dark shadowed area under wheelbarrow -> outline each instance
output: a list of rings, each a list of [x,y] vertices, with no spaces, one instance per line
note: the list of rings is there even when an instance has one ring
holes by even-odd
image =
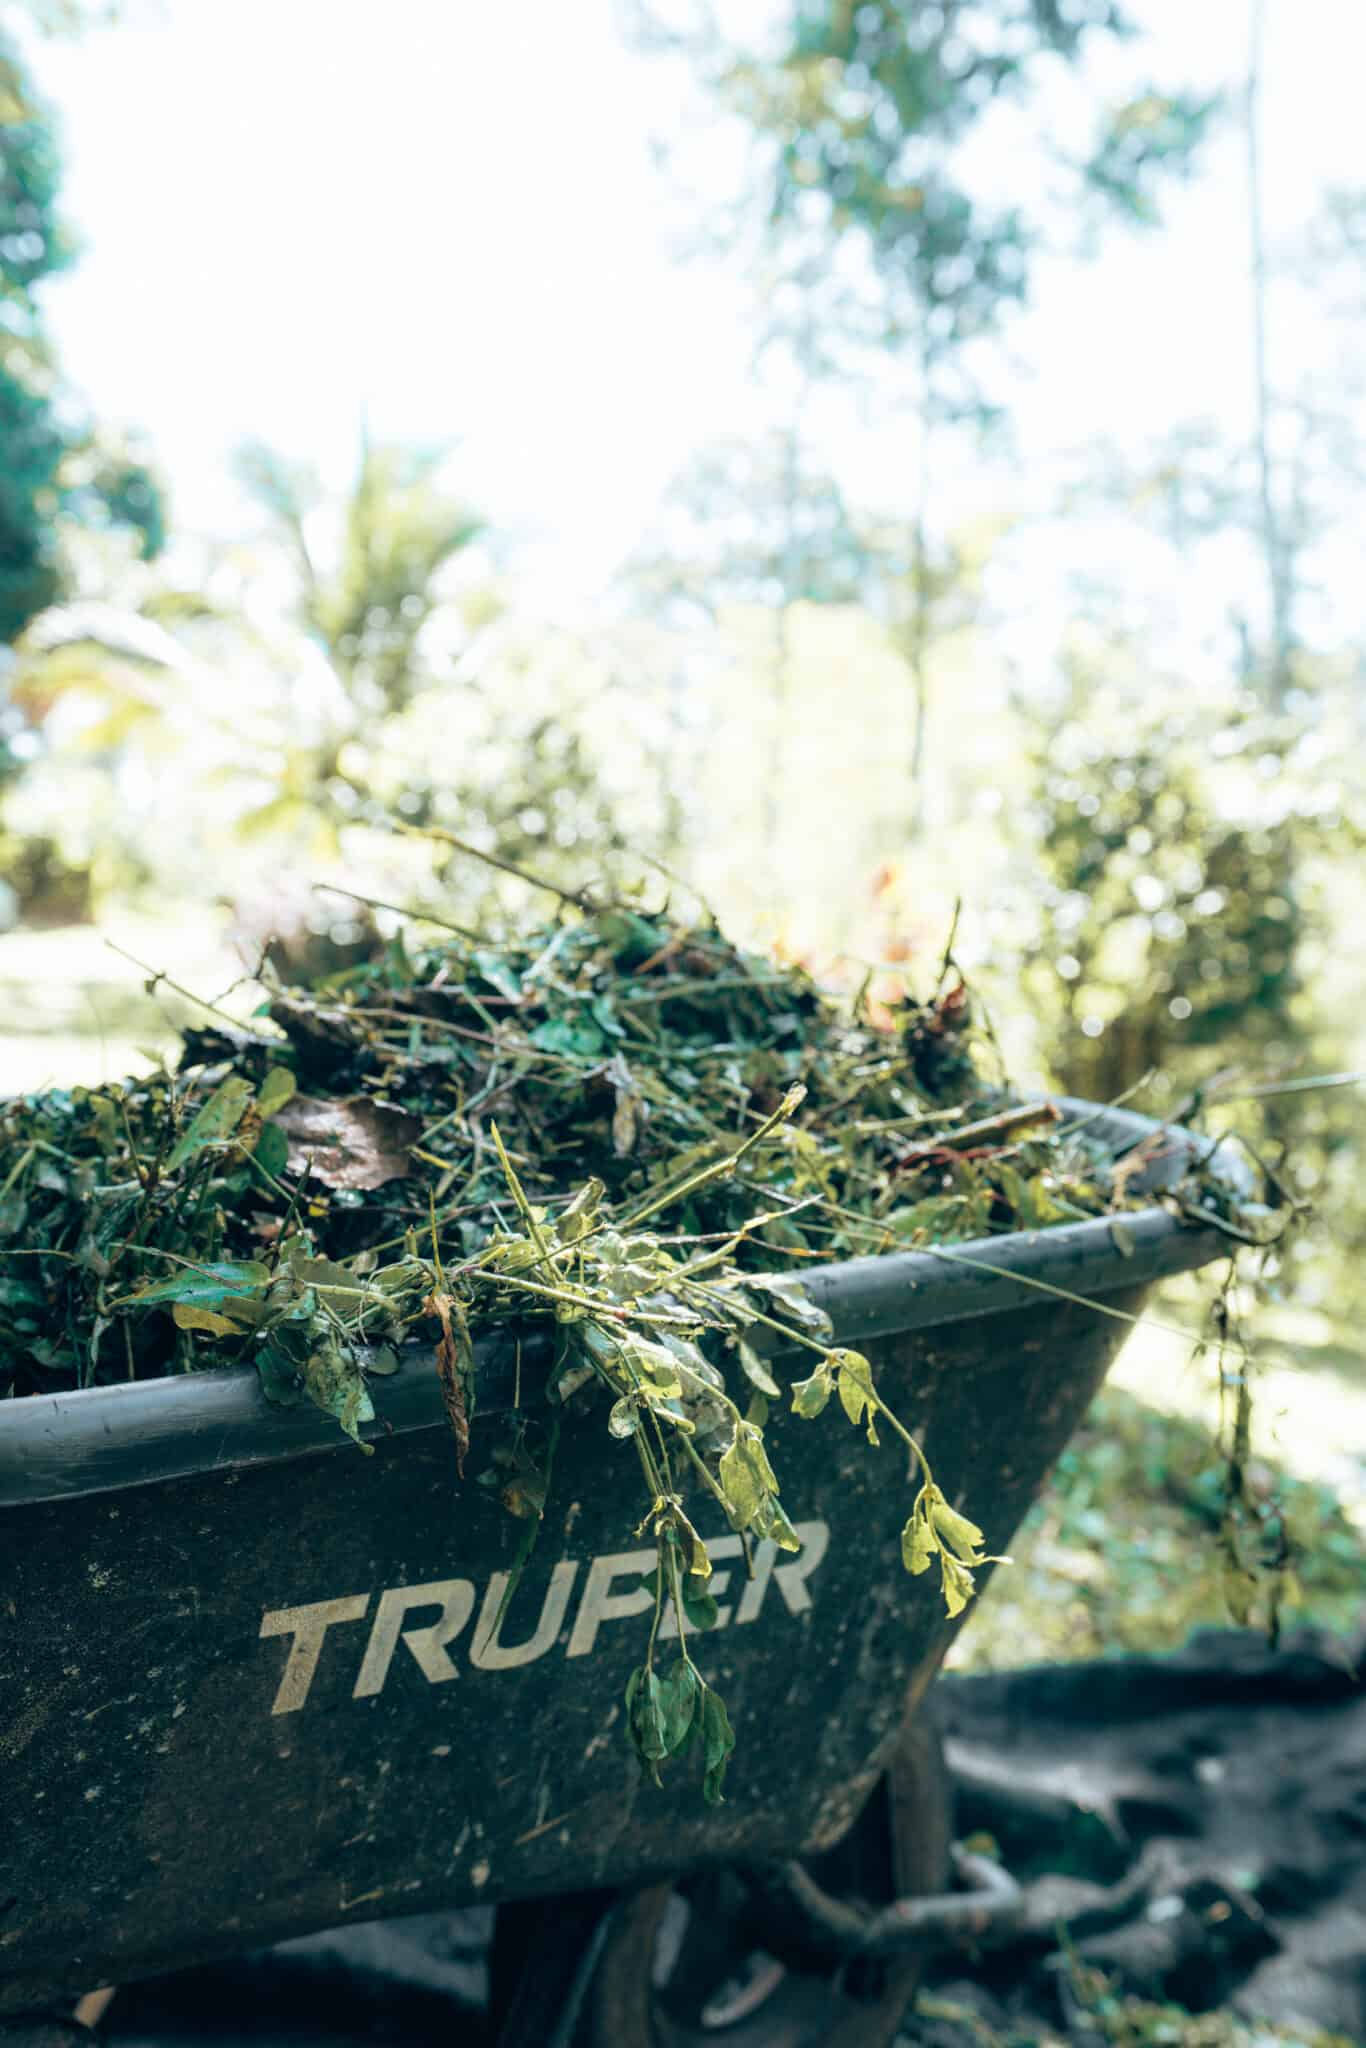
[[[1366,2030],[1366,1710],[1359,1645],[1305,1631],[1276,1651],[1248,1632],[1207,1632],[1180,1654],[943,1679],[936,1689],[952,1775],[958,1839],[1000,1861],[1022,1887],[1013,1908],[973,1941],[958,1940],[931,1957],[917,2003],[902,2019],[900,2041],[928,2048],[1025,2048],[1025,2044],[1213,2044],[1359,2041]],[[525,1974],[555,1965],[556,1930],[577,1947],[579,1970],[566,1973],[561,2011],[521,2041],[636,2048],[629,2038],[603,2033],[589,1982],[617,1939],[612,1921],[572,1899],[545,1915],[523,1955],[496,1957],[489,1909],[356,1926],[126,1989],[112,2002],[102,2031],[122,2048],[311,2048],[314,2043],[489,2043],[490,1978],[511,1962]],[[655,2041],[714,2040],[720,2048],[811,2048],[841,2038],[814,1982],[752,1953],[713,1992],[712,2005],[687,2029],[662,2020]],[[681,1902],[656,1934],[655,1972],[667,1975],[670,1947],[688,1939]],[[738,1923],[753,1909],[736,1890],[729,1904]],[[725,1914],[715,1886],[700,1907]]]

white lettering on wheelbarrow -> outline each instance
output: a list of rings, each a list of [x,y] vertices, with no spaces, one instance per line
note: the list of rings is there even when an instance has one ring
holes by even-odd
[[[454,1579],[382,1590],[352,1692],[356,1699],[381,1693],[401,1641],[430,1685],[444,1683],[460,1675],[451,1650],[474,1616],[478,1588],[470,1580]],[[824,1520],[795,1524],[802,1546],[800,1554],[783,1554],[768,1540],[755,1547],[753,1572],[735,1601],[726,1601],[732,1571],[714,1569],[709,1588],[719,1603],[717,1628],[758,1620],[770,1585],[775,1585],[789,1614],[798,1615],[812,1606],[807,1581],[827,1553],[829,1530]],[[544,1656],[560,1640],[580,1571],[577,1562],[562,1559],[553,1570],[534,1632],[520,1644],[503,1643],[499,1616],[510,1575],[498,1572],[489,1579],[470,1640],[467,1659],[474,1668],[496,1671],[518,1668]],[[278,1715],[300,1710],[308,1698],[329,1629],[367,1618],[372,1596],[367,1593],[263,1613],[259,1637],[292,1639],[271,1713]],[[566,1646],[567,1657],[591,1654],[603,1624],[644,1614],[653,1601],[641,1580],[656,1564],[653,1549],[603,1555],[591,1560]],[[710,1555],[723,1567],[742,1553],[740,1537],[727,1535],[709,1542]],[[670,1612],[661,1625],[661,1638],[676,1636],[677,1623]],[[421,1611],[421,1625],[407,1625]]]

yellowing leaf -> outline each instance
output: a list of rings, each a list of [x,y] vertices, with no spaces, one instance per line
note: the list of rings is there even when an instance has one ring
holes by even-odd
[[[718,1477],[729,1510],[737,1526],[743,1528],[749,1526],[762,1497],[762,1489],[754,1469],[745,1453],[745,1449],[738,1437],[719,1460]]]
[[[738,1358],[745,1376],[761,1393],[772,1398],[780,1398],[780,1389],[755,1349],[742,1338],[737,1338],[736,1345]]]
[[[776,1495],[780,1490],[768,1458],[761,1432],[753,1425],[742,1421],[737,1426],[737,1439],[754,1472],[761,1490]]]
[[[776,1496],[768,1495],[761,1498],[752,1526],[762,1538],[773,1541],[779,1549],[796,1554],[802,1549],[801,1541]]]
[[[950,1619],[963,1611],[975,1590],[972,1573],[947,1552],[941,1552],[942,1586],[946,1609]]]
[[[965,1565],[974,1566],[984,1562],[981,1553],[984,1540],[983,1532],[977,1525],[956,1511],[940,1495],[932,1502],[931,1513],[934,1528],[943,1545],[955,1554]]]
[[[831,1352],[828,1363],[838,1374],[838,1387],[841,1403],[849,1420],[856,1425],[862,1421],[865,1411],[869,1413],[869,1435],[873,1442],[878,1441],[872,1429],[872,1372],[868,1359],[857,1351],[841,1348]]]
[[[227,1317],[212,1310],[184,1302],[176,1302],[172,1310],[173,1320],[179,1328],[201,1332],[218,1337],[242,1334],[240,1326]]]
[[[257,1107],[262,1118],[269,1118],[297,1093],[297,1083],[294,1075],[288,1068],[276,1067],[267,1073],[258,1093]]]
[[[167,1157],[167,1169],[178,1168],[207,1145],[227,1142],[234,1136],[251,1101],[252,1091],[250,1082],[240,1075],[230,1075],[201,1107]]]
[[[828,1362],[823,1361],[809,1377],[791,1385],[793,1412],[807,1418],[813,1418],[821,1413],[829,1401],[833,1385],[833,1376]]]
[[[917,1511],[907,1522],[902,1532],[901,1543],[902,1558],[905,1568],[915,1576],[927,1570],[938,1547],[926,1518]]]

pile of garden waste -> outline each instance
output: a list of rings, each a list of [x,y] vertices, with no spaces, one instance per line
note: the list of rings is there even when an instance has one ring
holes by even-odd
[[[703,1483],[744,1538],[797,1546],[763,1444],[774,1336],[808,1351],[812,1370],[790,1392],[798,1413],[817,1414],[833,1396],[873,1438],[881,1425],[905,1439],[918,1488],[902,1544],[909,1570],[937,1569],[950,1613],[971,1597],[982,1536],[944,1500],[918,1447],[884,1404],[862,1355],[839,1347],[799,1286],[804,1265],[1066,1223],[1150,1203],[1132,1191],[1134,1158],[1115,1160],[1087,1124],[1009,1092],[951,957],[919,997],[872,1003],[867,985],[836,999],[801,969],[739,950],[711,920],[581,897],[561,902],[552,920],[499,935],[466,933],[428,918],[363,964],[308,987],[272,987],[247,1030],[222,1017],[187,1033],[179,1068],[122,1084],[15,1099],[0,1111],[0,1398],[253,1361],[273,1401],[314,1400],[354,1436],[372,1415],[369,1376],[393,1369],[399,1342],[423,1342],[441,1378],[461,1466],[479,1401],[472,1340],[493,1326],[551,1321],[559,1339],[548,1388],[551,1405],[602,1406],[610,1434],[634,1444],[660,1558],[655,1597],[678,1608],[684,1651],[670,1679],[642,1666],[629,1717],[636,1746],[652,1767],[701,1735],[711,1793],[718,1790],[730,1731],[687,1652],[687,1628],[707,1625],[709,1560],[683,1501]],[[1263,1239],[1276,1223],[1271,1211],[1204,1177],[1168,1198],[1237,1238]],[[504,1504],[534,1524],[549,1475],[526,1457],[501,1479]]]

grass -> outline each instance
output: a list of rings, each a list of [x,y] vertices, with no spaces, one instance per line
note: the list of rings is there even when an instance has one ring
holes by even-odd
[[[1028,1662],[1065,1662],[1116,1654],[1174,1651],[1196,1627],[1228,1625],[1216,1542],[1223,1472],[1208,1431],[1200,1421],[1152,1406],[1118,1385],[1101,1392],[1011,1547],[1015,1565],[998,1570],[950,1659],[959,1670],[999,1669]],[[1256,1478],[1280,1496],[1298,1553],[1296,1598],[1285,1617],[1347,1633],[1360,1621],[1366,1602],[1362,1581],[1360,1532],[1333,1490],[1320,1479],[1303,1479],[1261,1463]]]

